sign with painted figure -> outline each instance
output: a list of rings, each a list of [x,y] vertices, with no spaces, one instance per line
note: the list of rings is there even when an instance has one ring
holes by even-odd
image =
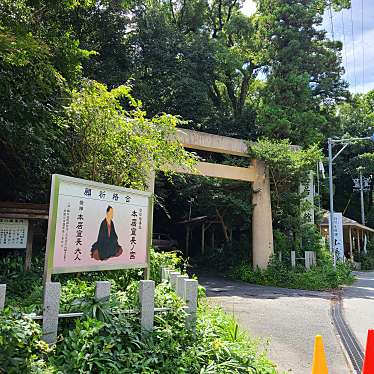
[[[28,227],[28,219],[10,219],[0,218],[0,248],[13,249],[17,249],[26,248],[27,243]]]
[[[343,218],[342,213],[340,213],[334,212],[334,240],[333,247],[336,254],[336,255],[337,260],[343,260],[345,259],[344,252],[344,247],[343,226]]]
[[[48,273],[63,273],[130,268],[146,268],[148,264],[148,248],[151,243],[150,232],[151,193],[140,191],[59,175],[53,175],[52,180],[47,245],[47,260],[46,264]]]

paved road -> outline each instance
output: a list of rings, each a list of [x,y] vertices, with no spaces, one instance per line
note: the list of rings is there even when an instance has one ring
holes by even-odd
[[[330,310],[331,294],[324,292],[303,291],[251,285],[243,282],[230,281],[223,278],[201,276],[198,281],[207,288],[207,294],[211,302],[222,306],[224,310],[235,315],[242,327],[246,329],[254,336],[271,339],[269,347],[269,357],[278,364],[279,372],[285,371],[296,374],[303,374],[310,373],[313,352],[314,335],[322,334],[328,359],[329,374],[344,374],[351,373],[335,331],[331,321]]]
[[[369,328],[374,329],[374,272],[358,272],[355,273],[357,280],[353,285],[344,287],[343,294],[343,314],[346,321],[359,342],[363,351],[366,345],[367,332]]]

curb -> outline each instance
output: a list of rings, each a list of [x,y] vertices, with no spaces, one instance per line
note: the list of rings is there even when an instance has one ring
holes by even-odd
[[[341,296],[340,294],[331,299],[331,306],[330,310],[332,322],[338,337],[338,340],[342,348],[342,350],[349,365],[352,373],[357,374],[361,373],[363,362],[364,354],[359,343],[357,339],[346,322],[343,315],[343,312]]]

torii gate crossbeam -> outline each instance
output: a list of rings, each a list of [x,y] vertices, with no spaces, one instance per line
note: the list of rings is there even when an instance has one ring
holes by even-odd
[[[273,240],[270,184],[267,170],[263,161],[253,160],[250,167],[246,168],[201,162],[197,164],[196,169],[200,175],[228,179],[242,180],[252,183],[253,192],[252,197],[252,203],[254,206],[252,218],[252,241],[253,267],[266,268],[270,257],[273,252]],[[248,152],[247,143],[243,140],[184,129],[178,129],[178,138],[185,148],[248,157]],[[174,170],[183,173],[187,173],[191,174],[191,172],[181,168]]]

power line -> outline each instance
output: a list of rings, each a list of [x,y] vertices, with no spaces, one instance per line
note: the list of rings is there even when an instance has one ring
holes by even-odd
[[[353,56],[354,74],[354,82],[355,92],[357,92],[357,82],[356,69],[356,65],[355,46],[354,33],[353,14],[353,10],[352,12],[353,6],[353,2],[351,2],[350,14],[351,28],[352,46]]]
[[[331,1],[329,1],[329,11],[330,17],[331,31],[332,39],[334,42],[335,37],[334,39],[334,33],[333,18],[332,10]]]
[[[343,45],[345,60],[345,64],[347,70],[348,68],[348,63],[347,52],[346,37],[345,33],[344,16],[343,11],[342,9],[341,14],[342,27],[343,37]]]
[[[362,93],[364,93],[365,75],[365,60],[364,41],[364,0],[361,0],[361,37],[362,55]]]

